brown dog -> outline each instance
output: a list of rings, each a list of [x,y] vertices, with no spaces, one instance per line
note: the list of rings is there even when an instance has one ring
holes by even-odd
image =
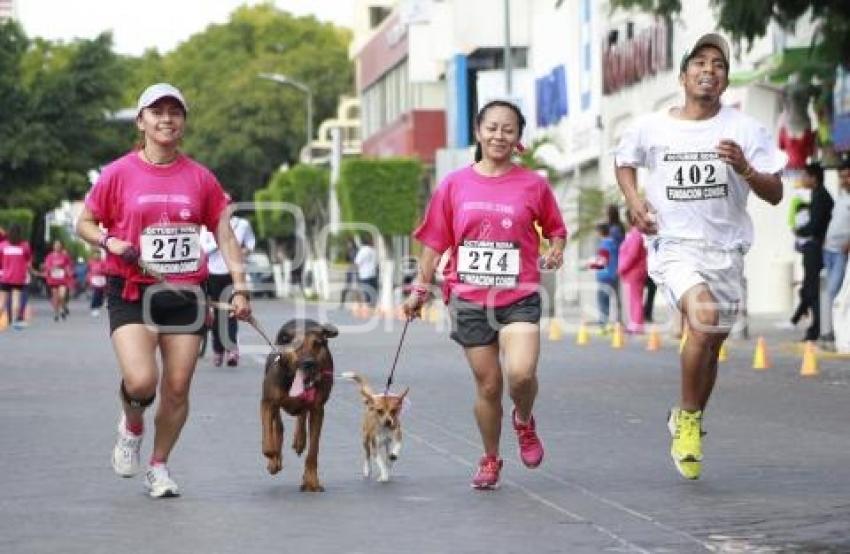
[[[270,474],[277,474],[282,468],[282,449],[284,429],[280,409],[296,417],[292,447],[299,457],[307,446],[307,453],[301,487],[301,491],[320,492],[324,490],[318,479],[318,451],[324,413],[324,405],[329,398],[333,383],[333,361],[328,345],[328,339],[338,336],[338,331],[333,325],[323,324],[307,319],[289,321],[280,328],[275,341],[279,348],[279,353],[270,353],[267,359],[262,390],[261,413],[263,454],[268,460],[267,468]],[[307,438],[307,425],[309,425],[309,445]]]
[[[364,457],[363,476],[368,479],[371,475],[371,464],[374,458],[379,473],[376,481],[387,482],[390,478],[390,470],[393,462],[397,460],[402,446],[401,413],[405,396],[410,391],[407,387],[401,395],[389,394],[377,394],[372,391],[364,377],[354,372],[345,372],[341,375],[358,383],[366,407],[362,428],[362,436],[364,451]]]

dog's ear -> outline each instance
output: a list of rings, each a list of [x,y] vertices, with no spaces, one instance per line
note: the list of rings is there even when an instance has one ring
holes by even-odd
[[[404,400],[405,396],[407,395],[409,391],[409,387],[406,387],[403,393],[400,394],[398,398],[400,402]]]
[[[338,331],[337,327],[332,324],[326,323],[321,326],[323,334],[327,338],[333,338],[338,336]]]
[[[279,330],[275,340],[277,345],[286,345],[292,342],[294,338],[294,333],[292,329],[288,327],[284,327]]]

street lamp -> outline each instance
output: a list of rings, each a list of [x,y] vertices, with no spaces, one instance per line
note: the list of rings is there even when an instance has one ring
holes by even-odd
[[[310,145],[313,134],[313,97],[312,90],[304,83],[293,79],[284,75],[276,73],[259,73],[257,77],[275,82],[280,84],[292,86],[300,91],[305,93],[307,98],[306,127],[306,138],[305,147],[308,160],[312,159]]]

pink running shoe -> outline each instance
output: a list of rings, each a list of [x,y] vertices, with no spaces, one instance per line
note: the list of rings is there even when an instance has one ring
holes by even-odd
[[[528,424],[521,424],[517,421],[516,414],[516,408],[512,413],[512,421],[515,432],[516,431],[519,444],[520,457],[525,466],[531,468],[535,468],[539,466],[543,459],[544,455],[543,445],[536,433],[534,416],[530,416]]]
[[[472,488],[480,490],[494,490],[498,488],[500,472],[503,462],[499,457],[485,455],[480,459],[478,467],[471,484]]]
[[[239,356],[239,352],[235,350],[227,351],[226,360],[227,366],[234,367],[238,365]]]

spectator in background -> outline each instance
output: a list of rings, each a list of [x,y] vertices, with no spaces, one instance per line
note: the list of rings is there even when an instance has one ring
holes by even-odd
[[[31,270],[32,252],[30,245],[22,236],[22,229],[17,223],[10,226],[8,235],[0,244],[0,308],[3,312],[6,321],[11,323],[15,329],[21,329],[25,327],[26,323],[22,316],[22,293],[27,281],[28,274]]]
[[[618,286],[618,276],[617,272],[619,248],[610,234],[609,225],[605,223],[599,223],[596,227],[600,240],[596,257],[588,264],[587,268],[596,270],[597,290],[597,305],[599,316],[598,322],[603,333],[609,331],[610,307],[611,294],[615,292]],[[619,313],[617,318],[619,322]]]
[[[643,313],[644,321],[651,324],[654,320],[653,312],[655,299],[655,295],[657,290],[657,286],[648,273],[645,282],[645,289],[646,293],[643,308]]]
[[[610,237],[614,242],[618,248],[625,238],[625,227],[620,217],[619,207],[615,204],[609,204],[607,207],[607,216],[608,232]]]
[[[804,276],[800,292],[800,303],[791,318],[791,323],[795,326],[806,312],[810,314],[811,322],[803,338],[806,342],[819,339],[820,329],[820,305],[819,301],[820,273],[823,266],[823,245],[833,206],[833,201],[823,184],[824,172],[821,165],[816,162],[806,165],[803,177],[803,186],[811,191],[811,202],[807,205],[802,205],[800,209],[808,211],[808,216],[798,215],[799,224],[795,229],[803,259]]]
[[[629,309],[629,318],[627,329],[628,333],[644,333],[643,291],[647,276],[647,252],[645,248],[642,234],[635,224],[634,219],[629,211],[627,215],[630,228],[619,248],[618,266],[617,271],[625,289],[626,299]]]
[[[826,270],[826,304],[828,308],[826,319],[823,326],[824,333],[822,337],[826,349],[834,349],[834,335],[832,317],[832,305],[843,283],[850,250],[850,153],[843,158],[838,170],[839,182],[839,189],[835,199],[830,222],[826,234],[823,247],[824,266]]]
[[[378,257],[377,252],[374,247],[372,237],[367,234],[362,239],[361,244],[355,257],[355,263],[357,267],[357,274],[360,287],[364,296],[364,300],[370,307],[374,307],[377,301],[378,283]]]
[[[228,303],[233,285],[233,279],[212,232],[204,230],[201,235],[201,246],[208,256],[207,263],[209,274],[207,280],[207,295],[216,302]],[[218,368],[226,357],[227,366],[234,367],[238,365],[239,355],[237,339],[238,327],[237,319],[218,309],[214,309],[213,314],[213,322],[211,329],[213,340],[213,364]],[[256,243],[255,235],[249,221],[233,214],[230,218],[230,225],[237,242],[241,250],[242,258],[247,259],[250,252],[254,250]],[[223,318],[227,318],[226,322],[228,342],[223,341]],[[229,345],[230,349],[224,347]]]
[[[349,294],[352,294],[357,300],[358,296],[358,290],[357,283],[358,277],[357,266],[355,263],[358,249],[354,239],[349,237],[346,242],[345,255],[345,260],[347,265],[346,270],[344,287],[341,293],[340,303],[340,307],[343,306]]]
[[[104,293],[107,282],[106,273],[106,263],[103,257],[100,249],[94,249],[88,263],[87,282],[91,292],[90,308],[92,317],[98,317],[104,300]]]

